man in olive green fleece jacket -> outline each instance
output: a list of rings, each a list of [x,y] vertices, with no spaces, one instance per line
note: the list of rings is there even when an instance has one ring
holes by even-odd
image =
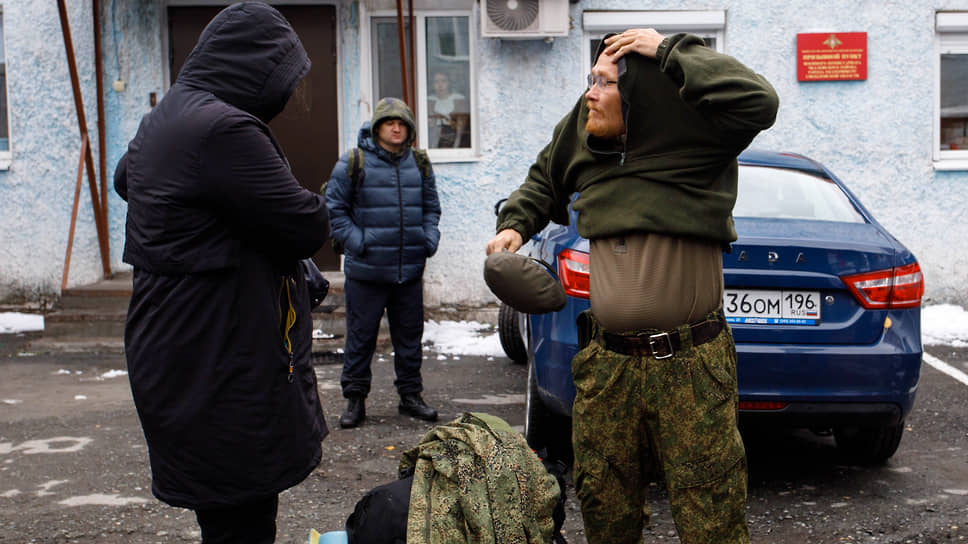
[[[556,127],[551,141],[539,154],[524,183],[510,197],[498,217],[497,234],[487,245],[487,253],[516,250],[550,221],[567,224],[567,205],[576,191],[577,231],[590,241],[590,311],[579,316],[580,337],[590,338],[571,361],[577,397],[572,408],[575,481],[589,543],[640,543],[648,512],[646,493],[650,474],[664,474],[679,538],[684,544],[749,542],[745,516],[746,478],[745,452],[736,425],[736,355],[732,337],[720,311],[723,289],[721,251],[737,238],[731,215],[737,188],[737,155],[774,122],[779,100],[771,84],[735,59],[707,48],[699,37],[683,34],[666,37],[651,29],[635,29],[606,37],[588,80],[588,90]]]

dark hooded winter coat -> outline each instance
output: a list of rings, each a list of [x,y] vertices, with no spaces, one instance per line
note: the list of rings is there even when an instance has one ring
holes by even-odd
[[[343,154],[337,163],[326,186],[326,198],[333,237],[345,246],[344,275],[354,280],[390,283],[404,283],[421,277],[425,267],[426,259],[436,252],[440,237],[438,226],[441,210],[432,170],[424,177],[412,151],[415,129],[413,113],[403,101],[393,98],[383,98],[376,105],[371,122],[365,122],[359,132],[358,146],[363,152],[365,174],[358,188],[353,186],[347,171],[348,154]],[[392,154],[378,144],[372,128],[389,119],[402,119],[409,128],[408,138],[399,154]]]
[[[310,357],[312,323],[305,282],[297,267],[299,259],[311,256],[329,237],[323,198],[300,187],[267,124],[284,106],[311,64],[295,32],[277,10],[261,3],[241,3],[223,10],[208,24],[169,92],[144,119],[115,171],[115,190],[128,201],[124,261],[133,265],[133,288],[125,333],[126,357],[133,396],[147,441],[155,496],[172,505],[196,509],[234,505],[277,493],[302,481],[320,463],[322,438],[327,434]],[[295,323],[287,327],[291,309]]]

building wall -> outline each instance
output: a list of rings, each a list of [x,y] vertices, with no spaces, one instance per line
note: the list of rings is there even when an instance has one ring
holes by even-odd
[[[481,157],[477,163],[436,164],[443,211],[441,248],[426,270],[428,300],[475,302],[493,300],[482,280],[481,266],[486,242],[493,234],[494,220],[491,204],[518,186],[537,153],[549,139],[553,126],[583,92],[581,60],[581,14],[583,10],[727,10],[725,50],[766,76],[774,84],[782,101],[776,125],[755,140],[752,146],[802,153],[822,162],[842,178],[882,224],[917,255],[926,280],[926,302],[968,303],[968,253],[959,249],[968,232],[966,217],[968,172],[935,172],[932,162],[936,57],[934,23],[936,10],[968,10],[968,1],[929,2],[924,0],[871,2],[742,0],[733,2],[585,0],[570,7],[574,26],[568,37],[551,42],[478,39],[478,50]],[[796,33],[820,31],[862,31],[868,33],[868,77],[867,81],[799,83],[796,78]],[[347,109],[347,118],[352,118],[356,110]]]
[[[484,246],[495,231],[494,203],[506,196],[521,183],[537,154],[547,142],[556,123],[583,93],[584,85],[580,62],[581,49],[580,32],[576,27],[567,38],[557,38],[553,41],[476,39],[478,102],[476,122],[479,128],[480,156],[476,162],[434,163],[442,211],[440,227],[442,235],[437,254],[429,261],[425,274],[425,299],[428,305],[451,304],[482,305],[496,301],[483,280]],[[367,88],[360,91],[362,100],[344,100],[343,140],[349,147],[355,145],[360,124],[371,115],[370,106],[378,97],[371,97]],[[361,66],[361,70],[368,69],[368,59],[360,60],[358,43],[355,48],[345,47],[341,61],[344,66]],[[573,19],[580,21],[578,4],[570,6]],[[479,21],[472,21],[472,32],[479,35]],[[479,3],[473,2],[474,9],[479,10]]]
[[[968,1],[811,2],[803,0],[779,3],[762,0],[746,1],[728,13],[728,52],[755,66],[774,83],[782,102],[776,126],[760,136],[754,145],[804,153],[824,163],[849,186],[876,218],[917,256],[925,278],[927,304],[947,301],[968,304],[965,282],[968,278],[968,253],[960,249],[968,231],[965,211],[968,207],[968,172],[936,172],[932,165],[936,73],[935,10],[968,10]],[[795,33],[827,30],[868,32],[868,80],[853,82],[798,83],[796,79]]]
[[[441,248],[426,269],[427,304],[482,304],[495,301],[481,278],[485,244],[494,232],[493,204],[518,186],[558,120],[583,93],[581,12],[585,10],[727,10],[725,50],[765,75],[778,90],[782,104],[775,127],[759,136],[753,146],[803,153],[824,163],[843,179],[880,221],[917,255],[926,277],[927,301],[968,304],[968,253],[959,249],[968,232],[966,215],[968,172],[935,172],[931,162],[936,71],[934,17],[936,10],[968,10],[968,0],[806,1],[739,0],[716,3],[662,0],[586,0],[570,5],[573,27],[568,37],[551,40],[517,41],[476,38],[480,156],[475,162],[435,164],[443,210]],[[25,294],[58,291],[71,213],[79,138],[55,1],[3,0],[13,159],[9,172],[0,172],[0,299],[14,290]],[[161,98],[166,87],[163,2],[101,1],[109,175],[149,105],[150,92]],[[798,83],[796,79],[795,48],[797,32],[863,31],[868,33],[868,80],[849,82]],[[373,98],[368,95],[360,26],[366,22],[367,5],[350,2],[339,4],[341,147],[353,147],[361,121],[369,117]],[[91,0],[67,1],[90,130],[96,143]],[[69,284],[87,283],[100,277],[101,267],[87,186],[81,195]],[[109,190],[109,221],[112,267],[120,270],[125,205]],[[125,80],[125,91],[115,92],[110,84],[117,79]]]
[[[10,121],[10,145],[13,157],[9,170],[0,172],[0,299],[7,295],[22,295],[30,298],[59,291],[69,230],[78,160],[80,155],[80,137],[56,2],[34,2],[19,0],[2,2]],[[85,179],[79,207],[72,264],[72,280],[99,278],[101,267],[90,196]],[[67,12],[72,24],[73,43],[92,43],[91,1],[70,2]],[[77,60],[81,86],[86,97],[94,98],[93,55],[81,55]],[[96,119],[96,104],[90,99],[86,104],[86,115],[89,120]],[[96,143],[96,131],[92,131],[92,138]]]
[[[136,133],[142,116],[151,110],[152,93],[159,102],[168,88],[166,84],[167,71],[161,28],[165,28],[164,9],[156,2],[113,0],[101,0],[101,23],[106,120],[106,152],[109,186],[109,228],[111,236],[112,267],[123,271],[129,268],[122,260],[125,226],[126,203],[113,191],[113,176],[116,164],[127,149],[127,145]],[[116,81],[123,81],[123,90],[119,91],[113,86]]]
[[[59,294],[70,227],[80,149],[80,135],[57,3],[52,1],[8,0],[2,2],[7,73],[12,161],[9,170],[0,173],[0,299],[24,297],[28,299]],[[113,270],[126,268],[121,262],[125,206],[113,191],[112,172],[143,113],[149,109],[149,92],[156,92],[159,99],[163,90],[160,61],[162,51],[156,2],[101,2],[100,18],[105,82],[106,144],[110,262]],[[92,0],[67,0],[66,5],[95,168],[98,176],[98,138]],[[67,285],[91,283],[104,275],[86,173],[80,195]],[[119,79],[125,83],[123,92],[115,92],[111,83]]]

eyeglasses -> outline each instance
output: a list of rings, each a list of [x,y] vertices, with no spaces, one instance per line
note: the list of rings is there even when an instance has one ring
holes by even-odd
[[[617,84],[618,82],[614,80],[608,80],[606,76],[600,75],[589,74],[586,79],[587,83],[587,89],[591,89],[593,85],[600,90],[606,90],[609,84]]]

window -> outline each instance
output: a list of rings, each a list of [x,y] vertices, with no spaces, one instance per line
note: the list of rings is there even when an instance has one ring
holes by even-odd
[[[664,36],[682,32],[688,32],[702,37],[709,48],[724,52],[725,11],[712,11],[586,11],[583,15],[583,28],[585,36],[583,44],[583,75],[590,72],[599,45],[606,34],[623,31],[630,28],[653,28]]]
[[[427,79],[425,101],[428,119],[428,147],[441,149],[470,148],[470,112],[468,99],[470,83],[468,17],[427,17],[426,22],[427,43],[425,60]]]
[[[939,169],[968,169],[968,12],[938,12],[936,20],[936,27],[938,34],[938,82],[936,96],[935,138],[934,155],[935,167]]]
[[[432,160],[439,161],[473,159],[476,154],[476,93],[473,62],[470,16],[467,12],[424,12],[416,15],[416,109],[418,145],[429,150]],[[403,97],[403,91],[398,30],[395,16],[373,16],[371,20],[371,34],[373,101],[386,96]]]
[[[777,218],[864,223],[865,219],[857,210],[843,191],[831,179],[791,169],[760,167],[741,165],[739,169],[738,189],[737,198],[733,211],[734,217]]]
[[[0,5],[0,169],[8,168],[10,159],[9,126],[7,95],[7,83],[5,61],[4,32],[3,29],[3,10]]]

